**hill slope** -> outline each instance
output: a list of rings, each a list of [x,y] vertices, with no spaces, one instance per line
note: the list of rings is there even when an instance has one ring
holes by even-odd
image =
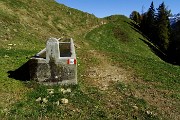
[[[105,52],[109,59],[114,65],[118,65],[122,67],[131,72],[131,78],[125,79],[123,83],[129,84],[135,88],[134,94],[140,98],[142,98],[150,104],[157,108],[157,109],[166,113],[165,118],[168,119],[179,119],[179,108],[175,107],[179,105],[178,99],[179,101],[179,84],[180,66],[174,66],[163,61],[155,55],[155,53],[147,46],[152,43],[150,43],[140,34],[138,32],[133,26],[134,26],[132,21],[123,16],[111,16],[109,17],[105,18],[109,20],[109,23],[93,30],[87,34],[86,38],[88,42],[92,44],[92,45],[96,50]],[[173,101],[177,104],[172,105]],[[123,71],[118,74],[123,74]],[[171,118],[167,117],[171,115]],[[113,72],[116,70],[112,71]]]
[[[147,41],[133,26],[131,20],[123,16],[111,16],[103,19],[99,19],[92,15],[58,4],[52,0],[47,0],[41,1],[35,0],[31,1],[25,0],[0,0],[0,43],[0,54],[1,58],[0,69],[0,117],[6,119],[63,119],[179,119],[179,87],[180,67],[168,64],[159,59],[151,50],[146,43]],[[30,57],[40,50],[45,47],[45,40],[50,37],[71,37],[75,39],[76,48],[78,59],[78,86],[49,86],[49,87],[38,85],[33,82],[25,82],[9,78],[7,72],[17,69],[27,61]],[[58,89],[71,87],[71,93],[63,94]],[[64,104],[56,105],[62,98],[67,98],[70,103]],[[40,103],[35,101],[40,97],[49,99],[47,103]],[[53,88],[55,91],[54,95],[50,95],[46,89]]]
[[[46,39],[50,36],[54,36],[57,37],[61,36],[68,37],[80,33],[93,26],[99,24],[101,20],[97,19],[95,16],[73,9],[67,7],[61,4],[54,2],[54,0],[49,0],[39,1],[35,0],[31,1],[25,0],[24,1],[20,0],[12,1],[14,0],[1,0],[0,4],[1,10],[1,17],[0,17],[2,29],[1,27],[1,40],[10,40],[17,41],[18,42],[20,38],[22,40],[23,36],[25,36],[26,40],[28,36],[30,40],[31,39],[38,39],[42,40]]]

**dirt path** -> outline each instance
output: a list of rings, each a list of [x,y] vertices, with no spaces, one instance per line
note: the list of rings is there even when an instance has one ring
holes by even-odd
[[[105,54],[103,54],[94,50],[90,50],[89,52],[88,50],[88,54],[93,58],[97,58],[99,61],[99,65],[97,66],[92,66],[88,69],[87,70],[87,77],[94,81],[96,85],[102,90],[108,90],[108,87],[111,82],[115,82],[119,81],[123,82],[124,80],[124,82],[129,81],[127,80],[131,78],[131,77],[129,72],[124,69],[120,67],[118,67],[115,65],[111,64],[107,58],[106,59]]]
[[[89,59],[93,58],[97,60],[96,63],[98,60],[98,65],[97,63],[89,65],[86,69],[85,75],[84,75],[88,82],[87,84],[89,84],[98,87],[100,90],[108,92],[111,83],[121,82],[128,85],[132,85],[134,88],[132,91],[132,95],[137,98],[139,99],[143,99],[150,105],[157,107],[157,110],[166,118],[170,118],[175,120],[179,120],[180,118],[180,112],[178,107],[177,106],[178,102],[173,100],[166,97],[171,95],[171,92],[155,88],[155,84],[156,85],[161,83],[151,82],[147,82],[135,76],[133,71],[125,69],[114,64],[110,62],[110,59],[106,54],[99,51],[93,49],[88,46],[90,45],[86,42],[84,42],[84,44],[83,48],[89,47],[91,49],[87,49],[86,53],[88,57],[86,55],[85,59]]]

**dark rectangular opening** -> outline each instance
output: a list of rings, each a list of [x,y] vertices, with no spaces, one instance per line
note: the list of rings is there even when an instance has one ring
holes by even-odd
[[[70,42],[61,42],[59,45],[60,53],[60,57],[71,57],[72,52],[71,54]]]

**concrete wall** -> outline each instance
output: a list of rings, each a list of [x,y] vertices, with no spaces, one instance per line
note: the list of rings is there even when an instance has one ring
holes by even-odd
[[[76,57],[74,44],[72,39],[69,39],[68,42],[62,42],[55,38],[49,38],[46,44],[46,48],[41,51],[31,58],[29,63],[30,69],[30,76],[31,80],[34,80],[40,83],[47,84],[47,85],[62,84],[77,84],[77,62]],[[69,49],[65,50],[63,48],[62,52],[60,47],[61,45],[61,44],[68,44],[65,46],[69,46]],[[67,57],[65,53],[64,55],[63,53],[63,49],[67,54],[68,52]],[[63,58],[62,55],[60,55],[63,54]]]

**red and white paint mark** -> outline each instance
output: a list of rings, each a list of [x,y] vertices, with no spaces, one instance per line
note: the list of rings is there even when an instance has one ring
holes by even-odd
[[[67,63],[70,64],[76,64],[76,59],[68,59]]]

